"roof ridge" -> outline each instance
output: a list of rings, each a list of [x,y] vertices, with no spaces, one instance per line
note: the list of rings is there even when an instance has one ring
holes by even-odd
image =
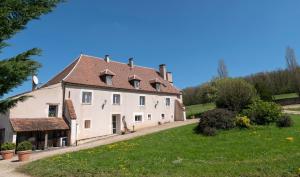
[[[65,77],[67,76],[71,73],[69,72],[72,72],[74,68],[78,63],[79,59],[81,58],[82,54],[78,57],[74,59],[76,60],[74,60],[69,64],[65,67],[59,72],[53,76],[51,77],[50,78],[47,82],[40,87],[41,88],[55,84],[60,82],[64,80],[63,79],[67,78]],[[59,77],[59,75],[64,73],[68,68],[72,66],[76,61],[76,64],[72,67],[71,71],[70,71],[61,79],[57,79],[61,81],[58,82],[52,83],[50,82],[52,81],[58,77]]]
[[[153,70],[158,72],[158,70],[154,69],[156,68],[142,66],[138,65],[133,65],[136,67],[144,68]],[[83,56],[90,57],[98,59],[105,60],[103,58],[89,55],[85,54],[82,54]],[[112,60],[109,61],[112,62],[121,64],[128,65],[128,63],[121,62]]]

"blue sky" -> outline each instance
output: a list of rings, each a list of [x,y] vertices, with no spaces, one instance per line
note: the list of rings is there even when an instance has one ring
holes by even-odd
[[[173,72],[176,85],[181,88],[197,85],[207,81],[216,75],[217,64],[219,59],[224,59],[227,65],[230,76],[242,76],[261,71],[267,71],[285,67],[285,49],[288,45],[295,49],[297,55],[300,48],[300,1],[296,0],[186,0],[128,0],[124,1],[116,0],[69,0],[68,2],[61,4],[51,13],[29,23],[27,29],[14,36],[9,42],[11,46],[5,49],[1,54],[1,58],[8,58],[28,49],[35,47],[43,48],[43,54],[39,57],[34,57],[44,65],[39,72],[39,79],[43,83],[60,71],[82,53],[101,57],[108,53],[113,60],[124,62],[130,57],[134,57],[135,64],[156,68],[162,63],[167,64],[168,70]],[[31,83],[27,82],[10,94],[12,94],[31,89]]]

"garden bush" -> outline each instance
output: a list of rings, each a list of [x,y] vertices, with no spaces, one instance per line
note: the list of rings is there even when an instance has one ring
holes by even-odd
[[[228,78],[226,79],[222,79],[218,80],[215,82],[217,91],[216,98],[216,106],[219,108],[224,108],[237,112],[239,112],[253,102],[253,98],[254,100],[257,96],[255,88],[250,84],[244,80],[242,79],[236,79]]]
[[[236,126],[240,128],[251,128],[250,119],[246,116],[237,116],[235,122]]]
[[[5,144],[4,142],[1,146],[1,151],[12,150],[14,150],[16,146],[15,143],[7,142]]]
[[[202,132],[203,135],[208,136],[213,136],[217,134],[217,129],[214,127],[204,127],[203,131]]]
[[[203,133],[204,135],[205,131],[214,131],[207,128],[224,129],[230,129],[234,127],[235,125],[235,113],[231,111],[224,109],[223,109],[217,108],[219,109],[210,110],[203,113],[200,118],[200,121],[197,128],[198,132]]]
[[[286,115],[283,115],[277,120],[276,125],[279,127],[291,127],[293,125],[293,121],[290,116],[285,114]]]
[[[27,141],[22,141],[24,142],[19,143],[17,147],[17,151],[23,151],[32,150],[32,146],[31,142]]]
[[[250,105],[249,106],[247,109],[243,110],[243,115],[245,115],[250,118],[251,122],[255,123],[259,125],[266,125],[270,123],[275,122],[278,120],[281,115],[282,109],[280,108],[282,107],[277,104],[272,102],[268,102],[257,99]]]

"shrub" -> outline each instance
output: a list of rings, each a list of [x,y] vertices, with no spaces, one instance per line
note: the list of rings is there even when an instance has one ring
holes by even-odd
[[[16,146],[15,143],[7,142],[5,144],[4,142],[1,146],[1,151],[12,150],[14,150]]]
[[[204,127],[203,131],[202,132],[203,135],[208,136],[213,136],[217,134],[217,129],[214,127]]]
[[[250,104],[251,104],[252,100],[257,97],[255,88],[250,84],[244,80],[242,79],[234,79],[229,78],[225,79],[221,79],[215,82],[217,90],[216,99],[216,106],[219,108],[226,108],[233,111],[239,112]]]
[[[21,151],[32,150],[32,146],[31,142],[27,141],[22,141],[24,142],[19,143],[17,147],[17,151]]]
[[[250,118],[251,121],[255,123],[260,125],[264,125],[268,124],[272,122],[276,122],[277,120],[281,115],[281,108],[278,104],[271,102],[267,102],[257,99],[259,100],[255,100],[251,105],[249,105],[248,109],[243,110],[243,115],[245,115]]]
[[[291,127],[293,125],[293,121],[290,116],[285,114],[286,115],[283,115],[277,120],[276,125],[279,127]]]
[[[241,116],[243,117],[239,116],[237,117],[236,118],[235,123],[237,127],[242,128],[251,128],[250,119],[246,116]]]
[[[212,130],[208,130],[207,126],[208,127],[210,128],[221,129],[230,129],[234,127],[235,125],[234,121],[235,113],[231,111],[224,109],[213,109],[215,110],[210,110],[203,113],[200,118],[200,121],[197,128],[198,132],[203,133],[206,131],[214,131]]]

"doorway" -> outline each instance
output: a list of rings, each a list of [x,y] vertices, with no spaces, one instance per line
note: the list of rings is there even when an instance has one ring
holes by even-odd
[[[0,144],[4,143],[5,137],[5,129],[0,129]]]
[[[120,121],[121,115],[119,114],[113,114],[112,117],[112,134],[121,134],[121,126]]]

